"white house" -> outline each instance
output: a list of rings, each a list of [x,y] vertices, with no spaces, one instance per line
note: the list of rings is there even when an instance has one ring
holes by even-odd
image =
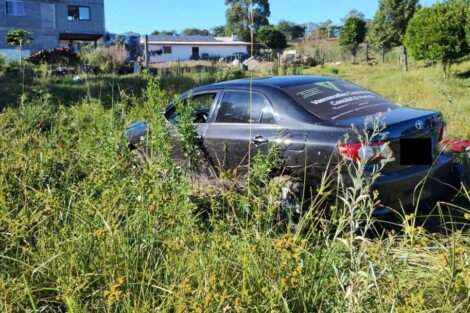
[[[150,62],[164,62],[182,60],[216,58],[221,58],[231,56],[235,53],[247,53],[250,43],[239,41],[236,35],[228,37],[194,36],[174,36],[150,35],[148,39]]]

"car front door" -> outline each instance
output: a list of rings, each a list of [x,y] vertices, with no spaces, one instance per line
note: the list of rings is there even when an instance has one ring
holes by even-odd
[[[187,155],[184,150],[181,135],[181,113],[184,108],[189,106],[193,120],[194,135],[196,138],[195,142],[197,142],[203,150],[202,140],[207,128],[209,119],[213,105],[216,102],[219,91],[206,91],[187,95],[175,103],[166,110],[165,117],[168,122],[168,129],[172,138],[172,155],[174,160],[180,163],[187,164]],[[201,154],[204,158],[206,154],[204,150]]]
[[[205,148],[212,162],[219,170],[236,169],[238,173],[242,174],[246,171],[252,157],[259,151],[267,151],[269,141],[275,138],[278,130],[275,119],[275,116],[271,105],[265,96],[260,93],[240,90],[225,90],[220,96],[206,129],[203,140]]]

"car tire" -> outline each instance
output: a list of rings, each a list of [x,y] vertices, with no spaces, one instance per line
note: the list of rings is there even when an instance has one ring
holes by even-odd
[[[129,148],[131,153],[136,159],[136,160],[139,165],[143,165],[149,162],[149,159],[145,150],[145,146],[137,147],[131,144],[129,144]]]

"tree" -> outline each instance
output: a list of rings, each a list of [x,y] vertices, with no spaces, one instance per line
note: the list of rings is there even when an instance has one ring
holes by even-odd
[[[287,39],[290,39],[291,37],[291,30],[295,23],[285,20],[280,20],[277,25],[276,28],[280,31],[285,35]]]
[[[292,40],[304,38],[305,37],[306,27],[301,25],[294,25],[291,29],[291,38]]]
[[[211,30],[212,35],[218,37],[222,37],[227,35],[226,30],[226,29],[225,25],[221,25],[213,28]]]
[[[268,17],[270,16],[270,6],[268,0],[225,0],[225,3],[228,7],[226,13],[226,25],[227,33],[237,34],[242,41],[250,41],[251,37],[251,29],[254,33],[263,26],[269,25]]]
[[[328,19],[328,20],[325,21],[317,24],[318,23],[313,23],[312,27],[313,26],[309,36],[310,37],[314,39],[328,39],[331,37],[331,33],[332,29],[336,26],[334,26],[332,21]]]
[[[466,36],[467,44],[470,48],[470,8],[467,8],[467,13],[466,30]]]
[[[370,34],[369,39],[373,44],[382,49],[382,59],[384,59],[384,49],[403,45],[403,38],[406,32],[409,22],[419,8],[418,0],[380,0],[378,9],[370,26]],[[407,52],[405,47],[404,52],[405,70],[407,70]]]
[[[465,32],[466,23],[469,13],[468,5],[465,1],[459,0],[446,2],[434,4],[432,7],[424,8],[417,12],[410,22],[404,38],[404,44],[409,49],[411,54],[418,60],[423,60],[438,61],[442,62],[445,77],[449,77],[450,67],[453,61],[464,56],[470,51]]]
[[[20,65],[22,62],[22,54],[24,45],[32,43],[33,40],[32,33],[26,30],[22,29],[11,29],[7,34],[7,43],[10,45],[14,46],[18,46],[20,51],[20,55],[19,57]]]
[[[353,16],[345,19],[344,26],[340,34],[339,39],[339,44],[344,49],[352,54],[355,63],[358,48],[359,44],[364,42],[365,37],[366,33],[366,22],[361,19],[361,18]]]
[[[341,20],[344,24],[346,20],[351,17],[355,17],[359,18],[364,21],[366,20],[365,14],[355,9],[353,9],[349,11],[344,18],[341,19]]]
[[[257,36],[257,40],[265,47],[273,50],[279,53],[281,51],[287,47],[287,41],[286,37],[283,32],[273,27],[269,26],[264,26],[258,31]]]
[[[282,32],[283,32],[287,39],[290,40],[301,38],[305,37],[305,32],[306,28],[307,27],[296,24],[296,23],[284,20],[280,20],[276,28]]]
[[[189,36],[199,35],[202,36],[210,36],[210,31],[205,29],[189,28],[185,29],[181,32],[182,35]]]
[[[177,36],[178,34],[175,30],[167,31],[160,31],[156,30],[152,32],[151,35],[156,35],[173,36]]]

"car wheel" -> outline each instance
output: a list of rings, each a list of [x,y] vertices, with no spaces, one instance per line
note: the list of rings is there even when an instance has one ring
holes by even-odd
[[[131,154],[136,158],[137,162],[141,165],[145,164],[149,162],[149,159],[145,150],[145,146],[137,147],[134,145],[130,144],[129,147]]]

